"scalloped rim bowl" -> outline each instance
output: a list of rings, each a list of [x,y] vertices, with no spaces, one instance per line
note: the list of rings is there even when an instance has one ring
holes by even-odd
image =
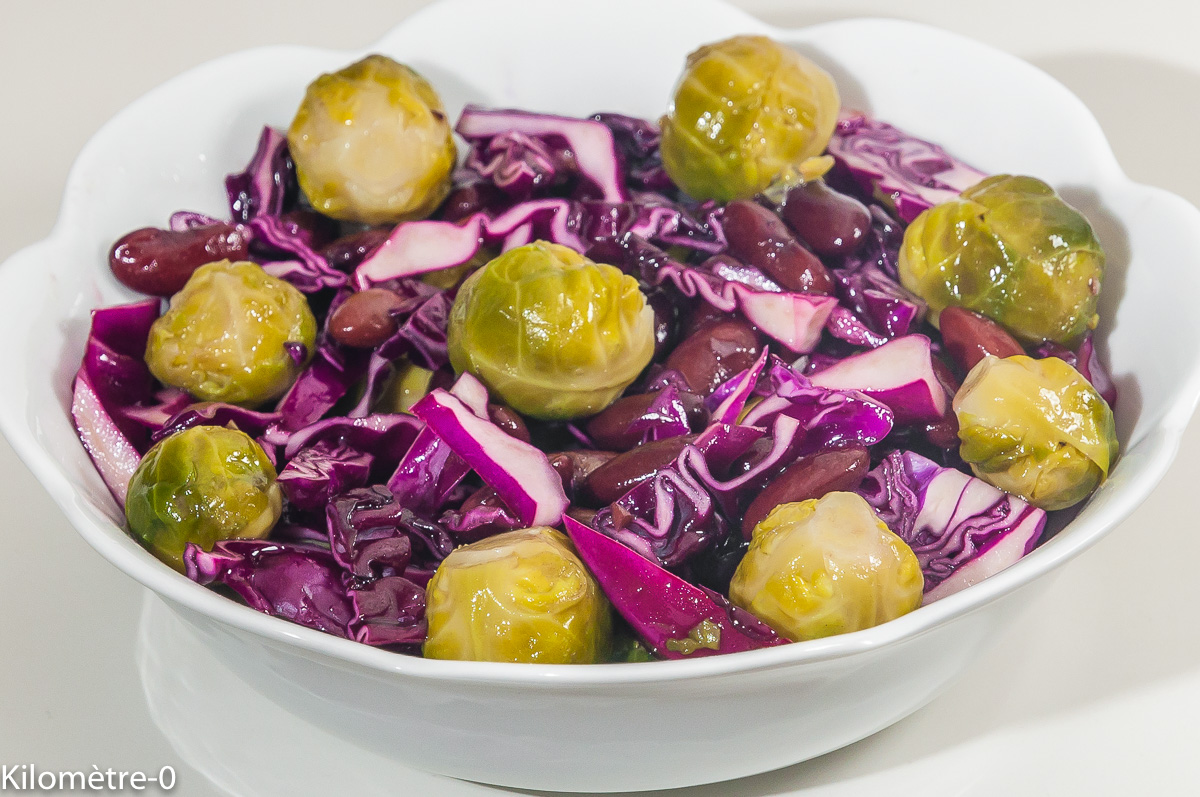
[[[544,789],[621,790],[682,786],[743,776],[804,760],[871,734],[927,703],[973,659],[1006,619],[1031,600],[1049,572],[1093,544],[1144,500],[1168,468],[1200,393],[1200,320],[1188,304],[1200,291],[1200,212],[1176,196],[1125,178],[1095,120],[1078,99],[1041,71],[1009,55],[944,31],[895,20],[850,20],[793,31],[774,29],[715,0],[581,4],[448,0],[414,15],[364,52],[385,52],[427,74],[455,115],[467,101],[580,114],[609,109],[654,118],[665,106],[684,58],[696,45],[742,32],[768,34],[812,56],[835,75],[846,107],[859,107],[933,141],[986,171],[1029,173],[1047,180],[1090,217],[1109,253],[1110,270],[1102,297],[1102,339],[1122,393],[1116,416],[1124,451],[1110,478],[1072,522],[1022,561],[982,583],[871,630],[764,650],[687,661],[573,667],[432,661],[380,651],[262,615],[195,584],[156,561],[123,533],[121,516],[74,435],[69,417],[70,379],[82,350],[90,308],[132,299],[104,267],[107,246],[129,228],[163,224],[170,212],[184,208],[224,215],[222,176],[247,162],[261,124],[286,125],[310,79],[364,54],[293,47],[264,48],[223,57],[176,77],[124,109],[90,140],[70,172],[59,220],[48,238],[16,254],[0,268],[3,339],[20,343],[0,348],[0,427],[88,544],[116,566],[159,594],[243,677],[284,706],[361,744],[423,769],[491,783]]]

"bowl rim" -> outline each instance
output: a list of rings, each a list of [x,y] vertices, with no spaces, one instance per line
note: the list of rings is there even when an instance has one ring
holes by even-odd
[[[1120,487],[1123,501],[1109,517],[1095,520],[1084,533],[1066,534],[1078,521],[1069,522],[1053,546],[1041,546],[1015,564],[973,586],[876,627],[842,635],[750,651],[690,659],[621,664],[561,665],[430,660],[387,651],[311,629],[257,611],[209,590],[165,566],[139,548],[132,551],[102,529],[111,522],[97,517],[23,419],[0,412],[0,429],[83,538],[108,561],[167,600],[177,611],[181,607],[271,642],[282,643],[306,653],[400,676],[442,681],[571,687],[655,683],[715,677],[839,659],[894,645],[925,634],[953,619],[968,615],[1018,589],[1095,544],[1146,499],[1168,469],[1178,450],[1181,433],[1200,399],[1200,361],[1191,362],[1177,398],[1137,444],[1147,464]],[[1093,155],[1106,188],[1142,194],[1146,200],[1170,205],[1200,240],[1200,211],[1181,198],[1161,189],[1135,183],[1123,173],[1094,115],[1057,80],[1017,57],[964,36],[921,23],[876,17],[843,19],[795,29],[773,27],[719,0],[672,0],[695,14],[699,8],[727,16],[741,28],[784,38],[881,25],[955,39],[984,50],[1014,68],[1032,70],[1075,100],[1080,121],[1096,138]],[[14,280],[24,262],[35,260],[46,250],[66,243],[71,219],[86,206],[80,185],[98,139],[136,109],[227,60],[269,54],[295,47],[277,45],[239,51],[202,63],[170,79],[133,101],[109,120],[85,144],[69,172],[58,218],[47,237],[18,251],[0,265],[0,284]],[[460,13],[487,0],[443,0],[410,15],[368,47],[352,51],[318,50],[351,58],[383,48],[406,28],[440,14]]]

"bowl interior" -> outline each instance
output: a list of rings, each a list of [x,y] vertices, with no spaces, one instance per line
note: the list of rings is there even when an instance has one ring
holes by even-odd
[[[1006,573],[892,624],[898,628],[866,639],[908,632],[1009,590],[1085,547],[1134,508],[1164,472],[1200,391],[1200,319],[1190,306],[1200,287],[1200,214],[1179,198],[1129,182],[1120,171],[1097,123],[1079,100],[1045,74],[1010,56],[938,29],[890,20],[849,20],[796,31],[778,31],[717,2],[612,2],[590,6],[524,2],[519,15],[507,4],[457,0],[426,8],[370,48],[411,64],[433,81],[453,117],[466,102],[546,110],[579,116],[606,109],[652,118],[662,114],[685,56],[698,45],[739,32],[768,33],[808,54],[835,75],[846,107],[861,108],[935,142],[986,171],[1034,174],[1048,181],[1091,219],[1109,256],[1102,301],[1101,351],[1108,355],[1121,394],[1116,413],[1124,453],[1111,478],[1067,529]],[[214,596],[161,566],[124,535],[121,515],[76,438],[69,418],[70,384],[82,351],[92,308],[136,299],[113,279],[106,265],[107,249],[118,236],[140,226],[163,226],[170,213],[181,208],[227,216],[222,177],[247,163],[262,124],[286,128],[309,80],[363,54],[278,46],[226,56],[174,79],[122,111],[89,142],[71,173],[59,222],[48,239],[15,255],[0,271],[0,329],[10,344],[1,350],[0,421],[15,447],[93,546],[137,579],[200,611],[224,613]],[[222,615],[260,631],[282,621],[243,618],[245,612]],[[315,636],[288,632],[287,636],[314,645]],[[797,644],[780,655],[804,655]]]

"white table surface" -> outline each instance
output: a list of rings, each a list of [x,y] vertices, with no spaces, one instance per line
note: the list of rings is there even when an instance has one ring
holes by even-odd
[[[745,781],[683,792],[679,795],[1038,794],[1141,795],[1200,794],[1200,625],[1195,618],[1200,538],[1195,506],[1200,480],[1200,422],[1187,430],[1177,463],[1150,499],[1111,535],[1063,570],[1040,603],[952,688],[927,708],[874,737],[815,761]],[[350,763],[389,782],[391,793],[409,795],[503,793],[415,773],[394,771],[283,715],[273,706],[227,682],[229,753],[186,739],[162,700],[171,677],[223,679],[199,653],[183,662],[142,662],[148,688],[139,672],[137,638],[145,591],[106,563],[81,540],[4,441],[0,444],[0,764],[34,763],[39,769],[119,769],[156,772],[165,764],[178,770],[177,795],[224,795],[193,766],[215,774],[244,795],[339,794],[349,790],[349,782],[315,774],[290,784],[305,766],[278,756],[279,742],[294,751],[324,746],[327,776]],[[53,224],[68,167],[85,141],[112,114],[147,90],[196,64],[245,47],[296,42],[335,48],[363,47],[423,3],[408,0],[264,0],[23,2],[0,0],[0,260],[44,235]],[[950,0],[897,3],[884,0],[740,0],[737,4],[777,25],[796,26],[847,16],[900,16],[937,24],[1011,51],[1049,72],[1078,94],[1098,116],[1124,168],[1134,179],[1168,188],[1200,204],[1200,4],[1193,0],[1017,0],[987,4]],[[157,728],[147,704],[147,689],[178,748]],[[147,633],[177,632],[151,608]]]

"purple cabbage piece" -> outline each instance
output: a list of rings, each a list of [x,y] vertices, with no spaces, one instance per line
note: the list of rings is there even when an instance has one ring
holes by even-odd
[[[81,368],[100,402],[121,431],[140,451],[144,451],[148,443],[147,431],[136,421],[125,416],[126,409],[142,404],[153,403],[155,398],[155,382],[143,359],[151,325],[159,317],[160,299],[150,299],[130,304],[94,310],[89,334],[85,347]]]
[[[179,232],[223,223],[220,219],[201,213],[193,211],[177,211],[170,216],[168,224],[168,230]]]
[[[783,293],[784,289],[777,283],[758,269],[734,258],[726,253],[712,256],[699,265],[697,270],[711,274],[722,280],[741,284],[757,291],[776,293]]]
[[[76,430],[81,442],[119,507],[124,508],[128,484],[140,462],[141,454],[125,435],[105,407],[101,398],[92,384],[85,369],[81,368],[77,374],[73,387],[71,414]]]
[[[232,424],[241,431],[253,437],[261,436],[270,426],[279,422],[282,416],[274,412],[258,412],[234,405],[218,402],[192,404],[168,419],[162,426],[152,434],[152,440],[156,442],[180,431],[196,426],[225,426]]]
[[[387,485],[403,504],[419,512],[431,514],[440,510],[462,480],[471,470],[471,466],[445,441],[432,428],[424,427],[419,433],[398,464]],[[487,390],[472,374],[464,373],[451,388],[450,393],[462,400],[478,417],[487,418]]]
[[[712,410],[712,423],[731,424],[736,423],[748,400],[753,394],[768,359],[769,351],[764,349],[755,365],[732,378],[720,386],[705,400],[705,404]]]
[[[800,423],[802,435],[797,454],[801,455],[843,445],[855,445],[869,448],[884,439],[893,429],[894,414],[887,406],[861,393],[851,390],[838,390],[817,386],[777,358],[773,358],[771,366],[767,371],[768,383],[758,390],[762,398],[746,415],[742,422],[747,425],[767,426],[780,416],[792,417]]]
[[[914,550],[925,578],[925,600],[926,604],[958,591],[1004,569],[1034,549],[1042,534],[1047,513],[974,477],[952,468],[945,468],[911,451],[892,451],[865,479],[858,490],[889,528]]]
[[[169,424],[171,420],[195,403],[193,398],[183,390],[176,388],[165,388],[156,392],[154,396],[154,403],[126,407],[121,414],[126,418],[136,422],[143,426],[153,434]]]
[[[828,146],[828,153],[834,157],[839,166],[849,171],[866,199],[878,201],[893,209],[900,220],[907,223],[913,221],[922,211],[939,203],[957,197],[959,193],[982,180],[986,174],[954,158],[938,145],[912,136],[890,125],[858,112],[846,112],[841,116]]]
[[[890,341],[882,346],[844,358],[812,375],[811,382],[815,386],[838,390],[857,391],[892,409],[897,425],[936,421],[944,417],[949,401],[946,391],[934,369],[931,340],[922,335],[907,335]]]
[[[316,548],[254,540],[229,540],[217,542],[210,553],[193,544],[187,546],[183,559],[188,577],[203,585],[220,583],[234,590],[251,608],[312,628],[346,638],[353,636],[349,626],[357,619],[348,593],[349,579],[328,552]]]
[[[486,486],[459,508],[447,510],[439,519],[439,523],[453,533],[457,538],[468,542],[478,540],[495,533],[522,528],[522,524],[500,500],[494,489]],[[472,500],[481,495],[486,497],[480,501]]]
[[[843,306],[833,313],[826,327],[831,334],[854,345],[875,348],[894,338],[909,334],[923,319],[927,310],[925,302],[899,285],[897,264],[904,231],[880,206],[871,205],[872,225],[864,243],[855,253],[845,258],[840,267],[832,270]]]
[[[442,526],[400,505],[393,494],[382,485],[366,488],[352,489],[332,501],[325,507],[330,547],[334,559],[351,574],[359,578],[373,578],[405,574],[412,561],[437,564],[454,548],[454,541]]]
[[[390,576],[360,584],[340,568],[329,552],[307,545],[251,540],[230,540],[216,543],[211,553],[190,544],[184,554],[187,576],[202,585],[223,584],[236,592],[251,608],[324,632],[378,646],[417,644],[424,639],[426,629],[424,619],[424,589],[405,577]]]
[[[556,525],[569,504],[562,483],[543,450],[510,436],[486,418],[475,414],[469,406],[451,393],[437,388],[412,407],[413,414],[420,418],[489,485],[495,489],[504,503],[525,526]]]
[[[659,148],[661,131],[657,126],[646,120],[617,113],[605,113],[593,114],[592,119],[608,127],[613,136],[627,185],[650,191],[675,191],[676,187],[663,167]]]
[[[515,134],[542,142],[541,152],[548,154],[554,150],[545,143],[552,140],[560,141],[559,148],[568,150],[580,175],[587,180],[604,201],[621,202],[628,198],[612,132],[607,126],[596,121],[514,110],[491,110],[471,105],[464,109],[454,130],[477,149],[484,142],[502,136],[511,137]]]
[[[285,223],[278,215],[260,214],[249,220],[249,227],[255,234],[255,240],[282,252],[289,258],[261,264],[265,272],[287,281],[303,292],[311,293],[327,288],[338,288],[348,283],[348,275],[332,267],[322,254],[313,249],[301,228]]]
[[[1063,360],[1076,369],[1096,390],[1111,408],[1115,408],[1118,395],[1116,386],[1107,367],[1099,356],[1095,346],[1093,334],[1088,333],[1076,351],[1072,351],[1061,345],[1050,341],[1041,344],[1034,352],[1038,358],[1055,357]]]
[[[322,509],[336,496],[349,490],[364,486],[368,481],[373,461],[373,456],[339,442],[320,441],[297,452],[278,473],[277,482],[291,504],[301,509],[310,510]]]
[[[750,427],[713,424],[694,443],[687,445],[672,464],[659,470],[655,476],[640,483],[611,505],[600,510],[593,519],[593,527],[665,567],[678,567],[725,537],[730,528],[722,509],[722,493],[726,486],[713,476],[714,471],[721,472],[763,435],[762,431]]]
[[[286,137],[271,127],[263,127],[256,150],[247,168],[242,172],[228,175],[224,181],[234,222],[247,222],[261,215],[278,217],[294,198],[298,189],[295,176],[295,170],[288,150]]]
[[[557,146],[544,137],[534,137],[515,131],[511,131],[473,141],[462,167],[466,174],[490,182],[506,194],[518,200],[525,200],[552,187],[574,172],[573,156],[562,146]],[[454,182],[461,183],[469,181],[459,174]]]
[[[691,584],[618,542],[568,516],[564,518],[565,527],[577,551],[615,608],[656,655],[670,659],[690,658],[755,649],[786,643],[771,628],[748,612],[735,607],[719,594]]]
[[[711,252],[719,251],[725,244],[717,209],[702,205],[703,222],[677,204],[659,195],[643,195],[635,202],[614,203],[553,198],[537,199],[513,205],[497,215],[480,212],[456,222],[432,220],[406,222],[398,225],[389,237],[358,264],[353,278],[360,291],[387,280],[411,277],[468,263],[483,246],[501,245],[505,250],[538,239],[551,241],[584,253],[594,242],[634,237]]]
[[[152,299],[131,304],[95,310],[80,367],[73,384],[71,415],[81,442],[116,501],[123,508],[129,480],[150,443],[149,429],[144,420],[163,412],[164,401],[159,400],[154,381],[143,359],[150,327],[159,315],[160,300]]]
[[[424,424],[408,414],[375,414],[362,418],[334,417],[317,422],[294,432],[288,432],[278,425],[268,428],[262,437],[267,444],[283,446],[283,459],[290,460],[304,449],[322,442],[345,445],[358,451],[372,454],[375,469],[384,470],[394,467],[410,448],[424,428]]]
[[[369,355],[364,351],[349,349],[327,338],[318,343],[313,359],[277,404],[277,410],[282,417],[281,424],[285,430],[296,430],[312,424],[326,415],[366,373]]]
[[[427,625],[425,619],[426,595],[425,587],[401,576],[390,576],[375,580],[363,587],[350,591],[351,602],[358,619],[353,631],[355,640],[373,646],[416,645],[423,643],[427,633]]]
[[[671,386],[660,391],[644,412],[629,423],[628,429],[633,434],[640,434],[643,443],[689,434],[691,430],[688,417],[688,411],[678,388]]]
[[[280,252],[286,256],[263,264],[265,272],[289,282],[302,291],[310,293],[326,288],[340,287],[348,281],[347,275],[331,267],[326,259],[311,246],[310,235],[299,225],[285,221],[281,216],[285,209],[294,203],[298,190],[294,165],[289,154],[286,137],[272,128],[264,127],[251,162],[244,171],[228,175],[225,182],[232,217],[235,223],[247,224],[258,247],[268,253]]]
[[[366,382],[361,400],[347,413],[351,417],[365,416],[384,390],[396,360],[405,357],[416,365],[435,371],[449,363],[447,340],[450,307],[454,301],[448,294],[415,280],[402,280],[392,289],[405,300],[392,315],[400,322],[397,331],[371,352],[366,372]]]
[[[670,284],[686,297],[698,299],[723,312],[740,312],[764,333],[794,352],[803,353],[811,351],[818,343],[826,321],[838,303],[835,297],[817,294],[759,291],[738,283],[724,280],[711,273],[677,263],[660,249],[635,236],[627,236],[620,240],[605,241],[591,248],[587,253],[592,259],[624,267],[644,282],[654,286]]]

